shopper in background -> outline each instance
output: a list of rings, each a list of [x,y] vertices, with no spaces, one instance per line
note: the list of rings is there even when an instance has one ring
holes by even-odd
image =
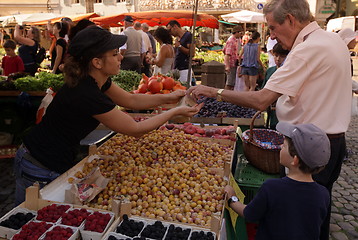
[[[125,29],[122,33],[128,37],[128,40],[126,44],[124,44],[120,49],[122,57],[123,55],[122,65],[121,69],[126,70],[130,70],[135,71],[141,74],[141,70],[143,57],[142,57],[144,53],[142,49],[143,49],[142,37],[140,33],[136,30],[133,28],[134,22],[133,24],[134,20],[131,16],[125,16],[124,21],[124,25]]]
[[[154,75],[159,73],[163,74],[167,74],[169,71],[173,69],[175,57],[174,49],[172,45],[173,40],[168,30],[162,27],[158,27],[155,32],[154,35],[155,39],[159,42],[160,46],[161,46],[158,54],[157,57],[152,59],[150,63],[154,65],[154,69],[153,73]]]
[[[354,32],[352,29],[348,28],[344,28],[338,32],[338,34],[345,43],[347,46],[349,50],[354,49],[357,43],[357,32]],[[351,73],[353,77],[353,63],[351,58]]]
[[[68,34],[69,40],[70,42],[78,32],[90,26],[91,26],[95,25],[95,23],[87,19],[81,19],[76,25],[72,27]]]
[[[21,45],[18,50],[20,56],[24,64],[24,68],[25,68],[24,72],[29,73],[29,74],[34,76],[37,71],[38,67],[38,65],[35,60],[35,56],[38,50],[40,41],[40,31],[37,27],[33,26],[29,27],[31,28],[27,30],[27,32],[26,36],[22,36],[21,32],[20,25],[16,25],[15,27],[14,36],[14,40],[16,40]]]
[[[330,157],[330,142],[325,132],[312,124],[299,124],[295,125],[285,122],[279,122],[276,129],[281,132],[285,137],[284,143],[280,152],[280,164],[288,168],[290,174],[280,179],[270,179],[265,181],[254,198],[247,206],[239,202],[232,187],[227,185],[224,190],[228,195],[228,206],[249,222],[258,222],[259,224],[255,239],[294,240],[318,240],[320,233],[320,227],[327,214],[327,210],[330,200],[328,190],[313,180],[312,175],[320,172],[328,162]]]
[[[351,99],[352,83],[350,67],[350,56],[347,46],[336,33],[324,31],[313,19],[308,2],[304,0],[271,0],[266,3],[263,10],[271,33],[271,38],[276,39],[284,49],[291,50],[283,66],[278,69],[271,77],[263,89],[259,91],[241,92],[217,89],[201,85],[188,89],[187,94],[197,98],[201,96],[216,97],[231,103],[264,111],[270,104],[277,100],[276,113],[279,121],[286,121],[293,124],[311,123],[325,131],[331,142],[331,157],[325,169],[317,174],[313,175],[313,179],[327,188],[331,195],[332,188],[340,173],[342,164],[346,151],[345,133],[348,128],[351,116]],[[322,226],[320,240],[329,240],[330,205],[327,216]]]
[[[274,56],[275,64],[273,67],[268,68],[265,74],[265,78],[262,84],[261,89],[265,86],[267,82],[272,75],[278,68],[282,66],[289,52],[289,51],[282,48],[282,46],[278,43],[276,43],[272,50],[273,56]],[[275,130],[277,125],[278,121],[276,114],[276,102],[274,102],[268,107],[267,112],[268,116],[267,117],[267,122],[266,126],[270,128],[271,129]]]
[[[192,48],[192,36],[191,32],[183,30],[180,25],[178,21],[172,20],[166,26],[171,35],[175,37],[174,45],[175,49],[175,56],[174,69],[178,69],[180,74],[179,81],[184,84],[188,82],[189,85],[197,85],[193,79],[193,72],[190,68],[191,76],[188,81],[189,64],[190,54],[194,54],[194,52],[190,53],[190,48]],[[194,46],[193,50],[196,48]]]
[[[142,23],[142,29],[148,36],[150,40],[152,49],[151,54],[156,54],[156,42],[153,36],[149,31],[149,27],[147,23]]]
[[[134,29],[138,31],[141,35],[142,41],[142,48],[141,52],[142,62],[141,72],[145,74],[147,76],[151,76],[150,65],[147,61],[146,56],[147,58],[147,54],[150,60],[151,56],[152,48],[151,43],[149,37],[142,29],[142,24],[139,22],[135,22],[134,25]]]
[[[247,30],[242,38],[242,44],[243,46],[246,45],[251,38],[251,32],[248,31]]]
[[[261,49],[260,45],[258,44],[260,41],[260,35],[257,31],[253,32],[251,38],[245,46],[243,47],[239,57],[240,60],[242,56],[241,68],[241,72],[242,78],[243,78],[245,83],[246,91],[255,91],[256,87],[256,85],[259,73],[259,65],[261,65],[265,72],[265,67],[260,59]]]
[[[65,36],[64,39],[67,41],[65,42],[69,42],[69,34],[73,26],[74,28],[75,24],[72,20],[71,18],[67,17],[63,17],[62,19],[61,17],[61,22],[66,23],[68,26],[68,32]]]
[[[16,43],[13,40],[9,39],[3,44],[3,47],[5,51],[6,55],[2,59],[2,63],[3,75],[7,76],[13,73],[22,72],[24,71],[24,65],[22,59],[18,56],[16,55],[15,51],[16,47]]]
[[[266,48],[268,56],[268,67],[272,67],[275,66],[275,61],[273,51],[273,47],[274,47],[276,43],[277,45],[277,40],[275,39],[273,39],[269,36],[267,40]]]
[[[223,53],[225,54],[224,59],[226,75],[226,84],[225,89],[232,90],[234,89],[235,85],[238,66],[239,59],[238,58],[238,49],[240,37],[242,36],[242,30],[243,30],[241,26],[235,26],[232,30],[232,34],[227,41],[226,44],[223,49]]]
[[[58,74],[62,72],[59,67],[60,65],[64,63],[65,58],[67,49],[67,43],[65,39],[64,38],[66,35],[68,31],[68,24],[65,22],[56,22],[53,27],[53,33],[56,39],[56,47],[52,50],[51,65],[52,73]]]
[[[116,107],[116,105],[131,109],[148,109],[166,103],[177,101],[185,95],[185,91],[178,91],[168,94],[149,95],[145,94],[130,94],[111,82],[110,76],[118,74],[122,58],[118,48],[127,41],[127,37],[123,35],[113,35],[108,31],[94,25],[81,31],[71,40],[68,51],[70,55],[66,60],[64,69],[65,77],[65,85],[60,89],[47,109],[42,121],[25,137],[23,143],[17,151],[15,159],[16,187],[16,205],[24,201],[26,188],[38,180],[42,187],[68,170],[76,164],[75,160],[81,139],[83,139],[101,123],[114,131],[136,137],[140,136],[159,127],[176,115],[193,116],[199,111],[202,105],[191,107],[184,106],[175,108],[141,122],[136,122],[133,118]]]

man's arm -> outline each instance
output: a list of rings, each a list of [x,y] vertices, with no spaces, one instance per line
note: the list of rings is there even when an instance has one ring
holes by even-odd
[[[253,108],[257,110],[262,111],[266,110],[268,106],[279,98],[282,94],[264,88],[259,91],[247,91],[243,92],[228,90],[225,89],[221,94],[221,97],[223,101],[229,102],[233,104],[245,107]],[[206,86],[202,85],[198,85],[190,88],[187,92],[187,96],[188,95],[196,100],[203,96],[215,98],[217,97],[217,93],[219,89]]]

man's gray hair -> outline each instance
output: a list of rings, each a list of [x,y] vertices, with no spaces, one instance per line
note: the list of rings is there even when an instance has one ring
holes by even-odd
[[[139,22],[135,22],[134,27],[139,29],[140,27],[141,29],[142,24]]]
[[[142,29],[145,30],[149,30],[149,25],[146,23],[142,23]]]
[[[298,21],[302,23],[308,21],[312,21],[313,17],[310,11],[309,4],[306,0],[272,0],[265,4],[265,5],[263,9],[263,12],[265,16],[270,13],[273,13],[273,17],[276,22],[280,24],[282,24],[284,21],[287,15],[290,14],[295,17]]]

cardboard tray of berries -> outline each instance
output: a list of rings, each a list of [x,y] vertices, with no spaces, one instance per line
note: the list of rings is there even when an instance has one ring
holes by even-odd
[[[55,224],[52,223],[45,222],[43,221],[39,221],[33,220],[23,226],[22,227],[11,239],[12,240],[34,239],[42,239],[40,238],[45,235],[43,234]]]
[[[104,235],[110,227],[113,222],[115,218],[114,213],[106,212],[95,211],[90,215],[86,218],[83,228],[80,228],[80,232],[83,240],[101,240]]]
[[[10,239],[11,238],[21,229],[21,227],[36,217],[36,212],[18,206],[14,208],[6,214],[0,219],[0,238]]]
[[[178,223],[174,223],[165,221],[159,221],[154,219],[150,219],[146,218],[133,216],[129,217],[125,214],[118,225],[118,221],[110,227],[111,228],[104,238],[104,240],[139,239],[154,240],[168,240],[172,239],[183,240],[202,240],[206,239],[215,240],[216,238],[216,233],[211,231],[207,229],[195,227],[191,225],[187,225]]]
[[[54,225],[48,229],[41,237],[40,240],[52,240],[56,239],[67,240],[75,240],[80,238],[79,228],[69,226],[61,225]]]
[[[102,210],[99,214],[108,215],[109,218],[105,220],[103,225],[105,225],[101,230],[101,232],[94,232],[86,230],[86,222],[93,223],[93,219],[89,221],[89,216],[94,214],[98,209],[91,208],[84,206],[79,206],[71,204],[65,204],[57,202],[46,200],[39,198],[39,186],[32,186],[27,188],[26,195],[26,201],[22,203],[19,207],[15,208],[3,217],[4,218],[11,215],[11,213],[16,213],[15,209],[23,209],[26,211],[33,212],[39,216],[39,211],[42,220],[49,221],[42,223],[50,224],[46,230],[53,226],[61,226],[73,228],[77,229],[82,236],[83,240],[89,239],[96,240],[96,239],[100,240],[106,232],[113,222],[115,218],[116,213]],[[71,223],[67,225],[62,224],[65,219],[67,220],[67,215],[75,216],[78,218],[80,215],[82,218],[82,222],[79,227],[71,226]],[[74,236],[71,236],[70,240],[78,238],[77,233],[74,232]],[[56,209],[53,209],[54,206],[58,208],[61,212],[59,217]],[[100,222],[96,220],[95,225],[101,226]],[[38,220],[34,219],[28,223],[34,222],[39,222]],[[42,235],[45,231],[35,239],[45,235]],[[97,216],[93,218],[97,220]],[[18,234],[21,229],[16,233]]]

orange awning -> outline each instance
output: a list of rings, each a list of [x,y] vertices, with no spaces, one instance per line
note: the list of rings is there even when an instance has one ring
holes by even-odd
[[[162,10],[164,11],[149,11],[139,12],[125,13],[117,15],[110,16],[104,17],[98,17],[89,19],[98,25],[106,25],[115,23],[116,24],[122,22],[125,16],[131,16],[134,20],[142,23],[146,23],[150,26],[165,26],[168,22],[172,20],[176,20],[183,26],[193,26],[194,13],[191,11],[175,11],[177,10],[169,11]],[[208,27],[211,28],[219,28],[218,19],[211,15],[203,13],[198,13],[196,26]]]
[[[87,14],[78,15],[70,16],[64,16],[56,18],[51,19],[51,23],[59,22],[63,17],[67,17],[71,18],[73,22],[77,22],[83,19],[87,19],[99,17],[101,15],[99,15],[95,13],[89,13]],[[49,20],[45,20],[45,21],[32,22],[26,23],[29,25],[46,25],[48,21]]]

